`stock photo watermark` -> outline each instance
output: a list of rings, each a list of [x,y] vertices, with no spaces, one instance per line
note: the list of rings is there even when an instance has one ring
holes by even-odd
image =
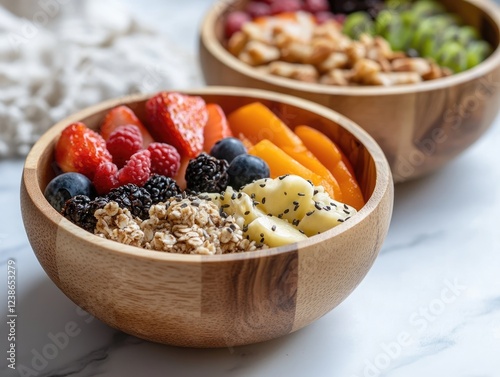
[[[16,297],[16,274],[17,268],[15,259],[9,259],[7,262],[7,309],[6,321],[8,326],[7,341],[8,346],[7,355],[8,367],[11,369],[16,369],[16,328],[17,324]]]
[[[16,50],[18,50],[20,46],[29,42],[38,36],[40,32],[40,30],[47,26],[50,20],[56,17],[61,12],[61,7],[71,2],[71,0],[37,0],[38,10],[33,13],[31,19],[25,18],[21,27],[18,32],[10,32],[8,36],[11,46]]]
[[[351,377],[378,377],[383,372],[389,368],[393,362],[403,355],[404,349],[412,345],[416,342],[416,336],[425,332],[429,325],[439,319],[440,316],[444,314],[449,306],[455,303],[458,298],[463,294],[467,287],[463,285],[456,278],[452,281],[445,279],[438,296],[424,305],[420,306],[409,315],[408,320],[409,328],[398,333],[395,338],[387,342],[381,342],[380,347],[381,351],[371,358],[363,360],[363,369],[361,374],[351,375]]]

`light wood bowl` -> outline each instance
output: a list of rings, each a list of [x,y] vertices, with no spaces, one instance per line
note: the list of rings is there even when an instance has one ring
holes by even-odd
[[[331,230],[299,243],[261,251],[213,256],[182,255],[151,251],[125,245],[90,234],[61,216],[44,198],[43,191],[53,174],[53,151],[59,134],[70,122],[81,121],[96,129],[107,110],[119,104],[128,104],[141,118],[147,96],[132,96],[108,101],[89,108],[63,120],[47,131],[35,145],[27,157],[22,177],[21,194],[22,215],[28,238],[39,261],[53,282],[74,302],[110,326],[141,338],[166,344],[194,347],[221,347],[248,344],[279,337],[304,327],[330,311],[346,298],[361,281],[372,265],[388,231],[393,202],[393,183],[389,167],[381,149],[369,135],[350,120],[322,106],[289,96],[257,90],[213,87],[187,92],[203,96],[206,101],[219,103],[227,113],[253,101],[260,101],[277,113],[286,117],[290,126],[306,124],[321,130],[338,142],[350,158],[367,201],[366,205],[347,222]]]
[[[258,88],[289,94],[319,103],[339,112],[357,123],[371,134],[383,149],[390,164],[395,182],[399,182],[419,177],[435,171],[451,160],[478,139],[492,125],[500,106],[500,48],[496,49],[490,57],[475,68],[450,77],[416,84],[393,87],[339,87],[307,83],[265,74],[241,62],[227,51],[223,44],[223,21],[228,10],[242,9],[247,0],[219,0],[208,12],[201,26],[199,46],[201,66],[207,85],[227,85]],[[460,15],[466,23],[477,27],[484,38],[497,48],[500,41],[500,13],[497,5],[488,0],[441,0],[449,10]]]

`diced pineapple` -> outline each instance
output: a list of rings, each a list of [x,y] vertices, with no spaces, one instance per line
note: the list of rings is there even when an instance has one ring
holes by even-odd
[[[313,205],[312,198],[314,194],[314,186],[308,181],[296,175],[287,175],[272,179],[267,178],[259,180],[243,187],[242,191],[246,193],[256,201],[258,202],[257,207],[267,214],[270,214],[287,220],[291,223],[302,218],[310,209],[311,205]]]
[[[260,209],[253,205],[253,202],[249,195],[243,192],[236,191],[230,186],[228,186],[222,198],[220,206],[225,213],[234,217],[238,225],[242,228],[258,217],[265,216],[265,215]]]
[[[250,238],[252,240],[258,243],[263,243],[271,247],[275,247],[297,242],[307,239],[307,236],[303,234],[295,227],[285,220],[270,216],[265,216],[257,218],[248,225],[246,233]]]
[[[313,205],[309,212],[307,212],[304,218],[302,218],[297,227],[298,229],[303,231],[308,236],[312,236],[321,233],[341,224],[354,214],[356,213],[356,210],[352,207],[340,202],[331,199],[327,193],[323,192],[318,192],[313,197]]]

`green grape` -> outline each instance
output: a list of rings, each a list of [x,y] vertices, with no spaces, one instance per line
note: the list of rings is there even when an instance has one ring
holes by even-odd
[[[392,10],[401,11],[409,9],[412,5],[412,1],[410,0],[386,0],[385,4],[386,8]]]
[[[368,13],[362,11],[358,12],[355,12],[348,15],[344,22],[343,31],[344,33],[353,39],[358,39],[364,33],[372,35],[374,34],[374,24],[371,18]]]
[[[435,15],[445,13],[446,11],[444,7],[440,4],[431,0],[421,0],[416,2],[415,2],[412,8],[412,12],[414,13],[417,18],[422,19]]]
[[[492,50],[491,45],[487,42],[483,40],[476,41],[472,41],[467,47],[467,69],[471,68],[477,65],[483,61],[491,54]]]
[[[392,50],[399,51],[405,50],[408,46],[412,35],[410,27],[406,27],[403,22],[401,16],[398,12],[389,10],[383,10],[378,15],[375,21],[375,33],[385,38],[390,43]]]
[[[464,46],[468,45],[470,42],[481,39],[480,38],[480,36],[478,32],[474,27],[470,26],[462,26],[459,31],[458,38],[458,42]]]
[[[415,13],[410,10],[406,10],[400,13],[400,15],[404,26],[410,28],[412,28],[417,24],[419,20],[416,15]]]
[[[433,21],[432,17],[424,20],[420,22],[417,27],[413,34],[413,37],[411,43],[411,47],[416,50],[420,52],[424,44],[425,40],[434,38],[436,34],[436,30]]]
[[[467,69],[467,53],[462,45],[455,41],[448,41],[441,47],[437,55],[437,62],[442,66],[447,67],[456,73],[462,72]]]

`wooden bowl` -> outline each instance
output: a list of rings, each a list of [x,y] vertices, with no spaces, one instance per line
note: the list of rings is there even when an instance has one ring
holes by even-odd
[[[304,327],[330,311],[349,295],[369,270],[386,236],[392,212],[393,184],[389,167],[381,149],[367,133],[348,119],[322,106],[297,98],[263,91],[213,87],[188,92],[202,96],[207,101],[219,103],[227,113],[253,101],[260,101],[277,113],[286,116],[290,125],[307,124],[324,132],[339,143],[349,156],[367,201],[366,205],[348,221],[331,230],[300,243],[253,252],[212,256],[185,255],[156,252],[122,244],[92,235],[64,218],[44,199],[43,191],[53,174],[53,150],[59,134],[69,123],[81,121],[96,129],[107,110],[119,104],[128,104],[141,118],[144,104],[148,96],[132,96],[101,103],[62,120],[43,135],[27,156],[22,178],[21,201],[23,220],[29,240],[39,261],[53,282],[78,305],[109,325],[143,339],[173,345],[195,347],[219,347],[249,344],[279,337]]]
[[[500,101],[500,48],[496,49],[489,58],[474,68],[459,74],[445,78],[416,84],[393,87],[339,87],[307,83],[265,74],[241,62],[223,47],[223,21],[228,11],[243,8],[248,0],[220,0],[208,12],[202,24],[199,44],[201,65],[205,80],[210,85],[228,85],[258,88],[289,94],[316,102],[337,111],[356,122],[371,134],[382,148],[386,155],[396,182],[412,179],[433,172],[455,157],[480,137],[492,124],[498,112]],[[478,28],[484,38],[494,46],[498,46],[500,41],[500,13],[497,5],[487,0],[441,0],[449,10],[460,15],[465,22]]]

